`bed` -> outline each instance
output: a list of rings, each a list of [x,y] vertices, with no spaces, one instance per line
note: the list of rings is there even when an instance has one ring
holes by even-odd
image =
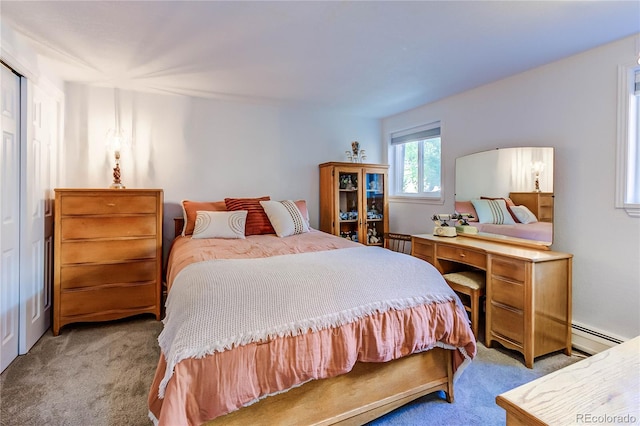
[[[515,205],[510,198],[494,198],[482,197],[466,201],[455,201],[455,213],[471,215],[472,219],[467,223],[477,228],[478,232],[502,235],[517,238],[542,242],[551,242],[553,238],[553,223],[541,221],[524,205]]]
[[[309,228],[304,232],[283,237],[272,234],[247,235],[237,239],[176,237],[170,250],[167,269],[167,299],[163,330],[159,337],[161,355],[148,398],[150,419],[158,425],[225,424],[363,424],[425,394],[442,390],[448,401],[453,402],[453,385],[455,378],[475,356],[476,344],[464,308],[436,270],[427,262],[379,247],[369,247]]]

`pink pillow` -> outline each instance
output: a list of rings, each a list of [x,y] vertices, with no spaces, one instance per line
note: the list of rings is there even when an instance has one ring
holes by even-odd
[[[224,201],[203,202],[184,200],[180,203],[182,204],[184,223],[182,234],[184,236],[192,235],[194,230],[197,215],[197,211],[227,211],[226,206]]]
[[[460,214],[465,213],[471,214],[474,217],[467,220],[470,222],[478,222],[478,216],[474,207],[471,201],[455,201],[455,211]]]
[[[301,213],[303,217],[306,221],[307,222],[307,226],[309,226],[309,215],[307,207],[306,202],[305,200],[296,200],[294,202]]]

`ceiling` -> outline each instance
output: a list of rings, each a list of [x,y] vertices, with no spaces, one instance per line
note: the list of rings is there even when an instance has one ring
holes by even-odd
[[[68,1],[0,1],[1,21],[28,38],[45,63],[65,80],[124,89],[189,95],[225,100],[332,109],[344,113],[377,118],[392,115],[640,32],[640,2],[636,1],[300,1]]]

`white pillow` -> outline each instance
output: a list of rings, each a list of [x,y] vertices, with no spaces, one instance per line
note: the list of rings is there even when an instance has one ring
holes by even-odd
[[[476,211],[480,223],[497,224],[508,224],[513,225],[515,222],[509,212],[506,203],[504,199],[473,199],[471,201]]]
[[[534,223],[538,221],[534,213],[530,211],[527,207],[523,205],[513,206],[512,205],[511,210],[515,215],[519,222],[525,224]]]
[[[245,239],[245,227],[248,210],[239,210],[237,211],[197,211],[194,230],[192,237],[196,239],[209,238]]]
[[[294,202],[289,199],[284,201],[260,201],[261,204],[268,218],[278,237],[284,237],[309,232],[309,227],[303,215]]]

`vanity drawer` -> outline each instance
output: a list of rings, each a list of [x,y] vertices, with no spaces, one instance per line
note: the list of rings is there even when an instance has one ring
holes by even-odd
[[[484,253],[471,250],[464,248],[450,246],[443,244],[438,244],[437,257],[440,259],[449,260],[466,264],[482,269],[486,269],[486,256]]]
[[[524,287],[523,283],[508,281],[492,275],[491,282],[491,300],[501,304],[509,306],[520,310],[524,309]]]
[[[513,342],[522,346],[524,339],[524,319],[523,312],[499,305],[492,302],[490,307],[491,311],[491,333],[494,334],[505,337]]]
[[[506,278],[513,281],[524,282],[526,275],[526,262],[499,257],[492,257],[491,262],[491,271],[492,275]]]
[[[434,259],[435,245],[432,243],[418,238],[414,238],[412,242],[412,254],[413,256],[424,260],[434,265]]]

